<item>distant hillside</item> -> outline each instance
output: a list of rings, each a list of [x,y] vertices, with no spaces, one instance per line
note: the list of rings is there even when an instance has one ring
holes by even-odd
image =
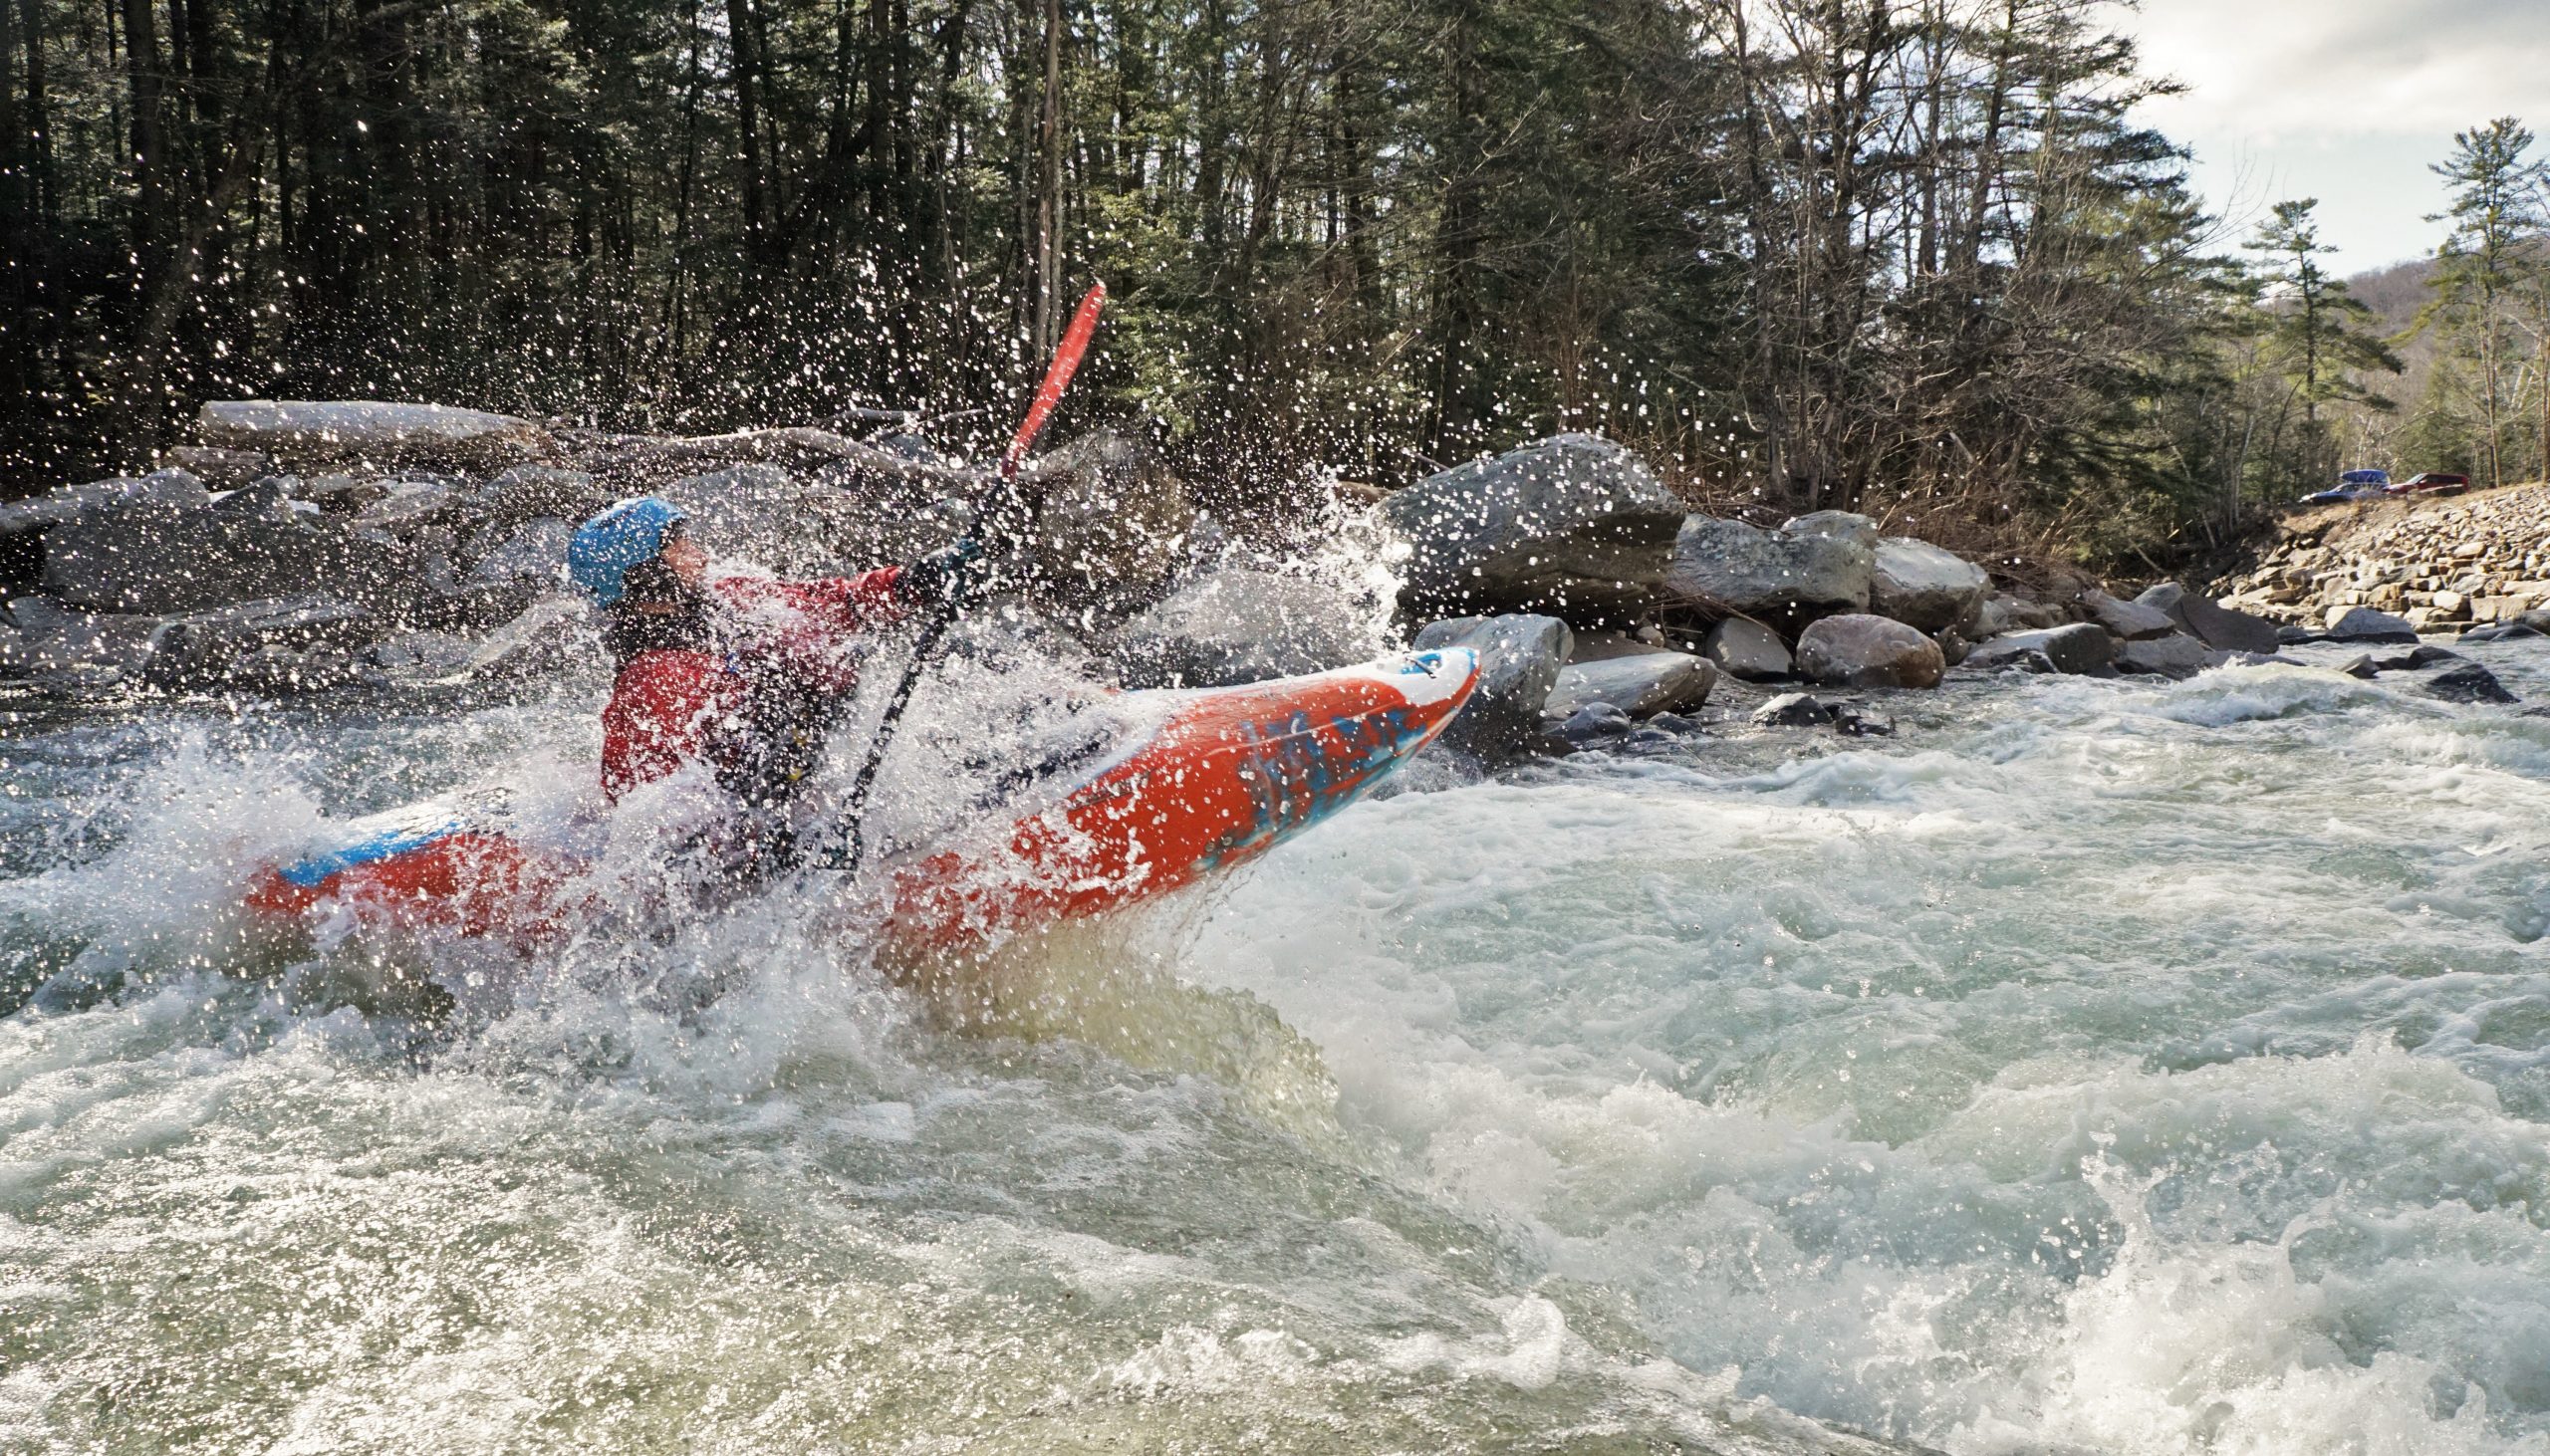
[[[2385,333],[2396,335],[2410,328],[2418,312],[2432,298],[2428,286],[2436,261],[2430,257],[2407,261],[2357,275],[2347,280],[2351,295],[2368,305],[2380,319]]]

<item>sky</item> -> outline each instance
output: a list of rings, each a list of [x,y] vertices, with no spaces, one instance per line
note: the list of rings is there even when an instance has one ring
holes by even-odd
[[[2329,264],[2343,276],[2431,253],[2443,229],[2422,219],[2443,207],[2442,182],[2425,168],[2449,154],[2453,133],[2510,114],[2550,137],[2550,0],[2143,0],[2139,14],[2120,14],[2118,27],[2139,38],[2147,71],[2184,82],[2188,93],[2149,104],[2146,121],[2194,149],[2193,180],[2216,212],[2240,221],[2242,238],[2273,201],[2316,196],[2322,239],[2342,249]]]

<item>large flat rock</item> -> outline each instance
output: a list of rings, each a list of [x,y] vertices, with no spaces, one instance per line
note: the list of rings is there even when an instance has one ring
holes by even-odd
[[[1377,508],[1382,519],[1409,548],[1402,572],[1402,600],[1415,609],[1485,611],[1529,607],[1588,621],[1648,596],[1661,580],[1686,509],[1631,451],[1609,440],[1585,434],[1564,434],[1443,472],[1391,495]]]
[[[1747,616],[1794,620],[1869,609],[1878,537],[1876,525],[1867,517],[1841,512],[1819,512],[1792,520],[1777,530],[1765,530],[1737,521],[1692,515],[1678,532],[1664,586],[1711,608]]]
[[[1705,701],[1716,680],[1716,668],[1706,658],[1676,651],[1652,651],[1568,664],[1560,669],[1544,708],[1544,716],[1563,720],[1592,703],[1608,703],[1634,719],[1696,707]]]
[[[359,400],[231,400],[206,402],[199,411],[194,429],[200,443],[214,448],[263,452],[293,466],[363,463],[381,466],[433,463],[492,468],[555,452],[556,444],[542,427],[516,417],[440,404]]]

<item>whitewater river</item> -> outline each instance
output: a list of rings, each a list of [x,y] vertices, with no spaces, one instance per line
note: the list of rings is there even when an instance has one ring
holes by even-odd
[[[2422,699],[2414,677],[2238,667],[2186,682],[2012,679],[1905,700],[1894,740],[1721,726],[1659,757],[1589,756],[1482,783],[1433,765],[1401,794],[1347,811],[1203,899],[1043,952],[1058,995],[1037,1014],[964,1030],[926,996],[890,986],[820,907],[783,895],[683,933],[587,945],[540,966],[450,957],[439,1011],[373,986],[371,949],[260,944],[225,914],[249,863],[304,843],[318,822],[488,777],[582,782],[598,684],[422,710],[173,707],[9,720],[0,765],[0,1449],[38,1451],[1850,1450],[1842,1429],[1952,1452],[2550,1452],[2550,717]],[[2473,648],[2534,703],[2550,705],[2550,649]]]

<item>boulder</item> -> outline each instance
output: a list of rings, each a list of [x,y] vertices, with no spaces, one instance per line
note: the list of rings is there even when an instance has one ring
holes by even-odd
[[[1563,434],[1429,477],[1385,499],[1377,514],[1410,551],[1402,570],[1402,603],[1415,610],[1544,608],[1591,622],[1649,595],[1662,579],[1686,509],[1636,455],[1614,442],[1585,434]]]
[[[1983,570],[1942,549],[1912,538],[1883,538],[1875,548],[1870,586],[1869,610],[1934,634],[1967,623],[1991,591],[1989,577]]]
[[[1657,713],[1691,708],[1703,703],[1716,682],[1716,667],[1706,658],[1676,651],[1654,651],[1569,664],[1561,669],[1544,710],[1546,716],[1564,720],[1588,705],[1602,703],[1617,707],[1633,718],[1645,718]]]
[[[374,401],[207,401],[198,413],[194,432],[202,444],[217,448],[265,453],[296,467],[360,462],[381,467],[414,464],[442,464],[467,468],[490,468],[555,452],[556,444],[540,427],[520,418],[443,405]]]
[[[206,507],[212,499],[202,480],[186,470],[171,468],[136,477],[121,477],[61,487],[34,499],[0,506],[0,538],[39,532],[89,516],[118,514],[135,508],[178,510]]]
[[[555,517],[579,524],[611,503],[612,495],[593,475],[583,472],[536,465],[518,465],[501,472],[480,489],[471,509],[492,529],[501,530],[540,518]]]
[[[2164,611],[2137,602],[2121,601],[2102,591],[2092,590],[2080,595],[2079,604],[2090,619],[2122,641],[2135,641],[2164,637],[2177,630],[2177,623]]]
[[[1199,515],[1187,486],[1143,433],[1102,430],[1080,438],[1040,459],[1032,480],[1043,494],[1036,510],[1029,564],[1035,602],[1048,612],[1065,615],[1091,609],[1117,615],[1160,600],[1170,591],[1187,560],[1186,547]],[[903,555],[869,560],[906,560]]]
[[[2440,672],[2423,683],[2422,690],[2425,695],[2447,701],[2463,703],[2514,703],[2519,699],[2504,687],[2486,667],[2474,662],[2467,662]]]
[[[1635,731],[1636,725],[1630,714],[1616,704],[1598,701],[1580,705],[1558,722],[1551,731],[1571,745],[1586,746],[1623,738]]]
[[[546,577],[532,576],[506,581],[470,581],[444,586],[438,583],[435,591],[413,617],[422,624],[449,630],[481,630],[512,619],[540,600],[557,592],[561,584],[555,575]]]
[[[2146,590],[2135,599],[2138,604],[2160,610],[2169,616],[2182,630],[2218,650],[2273,653],[2280,643],[2275,622],[2224,607],[2173,582],[2164,582]]]
[[[2525,623],[2518,621],[2480,627],[2462,634],[2458,640],[2466,642],[2480,642],[2534,639],[2550,634]]]
[[[1819,619],[1808,626],[1799,638],[1796,663],[1799,676],[1819,684],[1868,688],[1885,687],[1926,688],[1937,686],[1946,668],[1939,645],[1919,630],[1905,623],[1873,614],[1848,613]]]
[[[2103,627],[2085,622],[2047,629],[2007,632],[1976,644],[1962,666],[1987,671],[2006,667],[2077,674],[2095,674],[2109,667],[2114,655],[2115,641]],[[2031,656],[2043,659],[2042,669],[2027,660]]]
[[[10,601],[7,611],[15,632],[0,642],[0,676],[33,679],[42,684],[78,690],[104,688],[138,679],[151,654],[161,619],[152,615],[97,612],[69,609],[45,599],[29,597]]]
[[[382,622],[357,605],[314,594],[279,600],[249,602],[168,619],[157,628],[143,679],[150,686],[173,689],[237,686],[260,692],[299,691],[345,680],[345,658],[382,635]]]
[[[1789,693],[1773,697],[1755,710],[1751,719],[1755,724],[1765,726],[1821,726],[1831,723],[1835,716],[1834,710],[1809,694]]]
[[[46,592],[69,606],[107,611],[180,615],[239,603],[265,601],[318,591],[393,620],[409,619],[425,607],[434,593],[420,553],[290,500],[281,481],[269,480],[197,509],[134,505],[107,515],[87,516],[49,535],[43,578]]]
[[[1732,617],[1711,626],[1703,640],[1702,652],[1726,672],[1738,678],[1757,680],[1785,678],[1793,673],[1793,656],[1777,632],[1748,618]]]
[[[379,532],[393,536],[410,536],[423,529],[458,520],[470,506],[470,497],[446,482],[428,480],[404,480],[384,483],[383,495],[354,512],[353,523],[358,530]]]
[[[1373,656],[1379,647],[1375,606],[1321,581],[1236,568],[1221,570],[1188,582],[1165,600],[1126,621],[1115,633],[1110,656],[1128,687],[1219,686],[1315,672]]]
[[[2415,643],[2419,636],[2410,623],[2401,617],[2361,606],[2329,607],[2325,617],[2326,628],[2323,639],[2342,642],[2384,642]]]
[[[466,579],[476,583],[536,582],[555,585],[564,579],[568,545],[576,526],[559,517],[537,517],[518,525],[498,544],[481,552],[475,550]]]
[[[1871,736],[1893,736],[1896,732],[1896,724],[1893,716],[1882,716],[1869,712],[1858,704],[1843,703],[1834,706],[1832,725],[1837,733],[1850,737]]]
[[[2379,676],[2380,667],[2369,654],[2359,654],[2334,669],[2337,673],[2361,680],[2371,680]]]
[[[2363,658],[2378,670],[2422,670],[2449,663],[2463,662],[2470,659],[2447,649],[2422,643],[2409,652],[2379,659]]]
[[[278,472],[279,464],[272,456],[260,451],[181,445],[169,450],[167,458],[172,466],[195,476],[211,489],[236,489]]]
[[[2113,666],[2122,673],[2186,678],[2226,660],[2224,655],[2190,634],[2174,631],[2165,636],[2128,641],[2119,646],[2113,659]]]
[[[1840,612],[1862,612],[1869,607],[1878,535],[1876,525],[1865,517],[1843,512],[1820,512],[1793,520],[1779,530],[1765,531],[1739,522],[1693,515],[1684,524],[1673,545],[1671,566],[1664,583],[1669,590],[1718,609],[1749,616],[1799,620]]]
[[[2055,628],[2069,623],[2068,615],[2050,605],[1996,594],[1986,598],[1977,609],[1972,629],[1965,634],[1972,640],[1979,641],[2014,631]]]
[[[1419,649],[1466,646],[1480,653],[1480,679],[1468,703],[1447,729],[1443,740],[1448,746],[1494,764],[1528,754],[1540,741],[1543,714],[1572,646],[1572,629],[1557,617],[1535,614],[1454,618],[1430,623],[1418,632],[1413,645]]]

